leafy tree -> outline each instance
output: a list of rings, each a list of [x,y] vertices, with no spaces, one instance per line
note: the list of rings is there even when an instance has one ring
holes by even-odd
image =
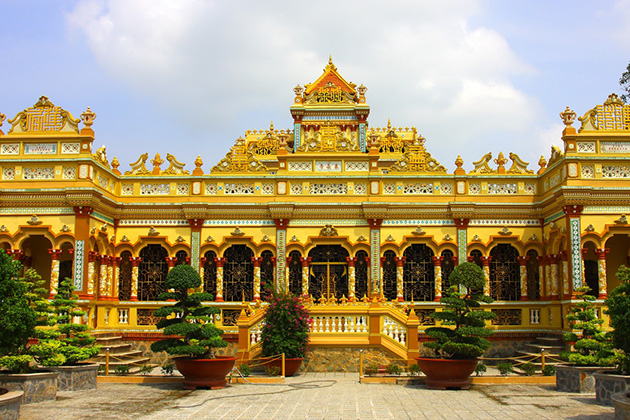
[[[630,373],[630,268],[622,265],[617,272],[617,276],[622,283],[609,293],[606,302],[608,309],[606,312],[609,316],[610,320],[611,334],[614,347],[619,350],[615,353],[617,363],[620,369],[625,373]]]
[[[630,63],[629,63],[626,70],[622,75],[619,81],[619,83],[622,89],[623,94],[620,96],[622,100],[626,103],[630,102]]]
[[[299,298],[290,293],[284,291],[278,292],[272,291],[272,295],[268,300],[269,304],[266,310],[263,327],[261,333],[261,341],[263,357],[275,356],[284,353],[286,358],[301,358],[305,357],[309,340],[310,320],[308,313]]]
[[[189,293],[189,289],[197,289],[201,284],[201,279],[198,273],[190,266],[183,263],[171,269],[165,280],[165,287],[175,291],[162,293],[158,296],[158,300],[174,300],[178,301],[173,305],[160,308],[154,312],[155,316],[165,317],[157,323],[157,328],[163,329],[163,334],[179,336],[179,338],[167,338],[156,342],[151,345],[152,351],[157,352],[164,351],[172,355],[184,355],[194,358],[215,358],[214,348],[225,347],[229,344],[221,338],[223,331],[215,326],[213,322],[213,315],[221,312],[217,307],[202,306],[202,302],[212,300],[213,296],[208,293]]]
[[[596,314],[596,309],[592,302],[597,298],[587,293],[591,290],[589,287],[583,287],[576,290],[576,296],[583,300],[571,308],[571,313],[567,315],[567,320],[572,323],[572,328],[581,332],[581,336],[578,340],[576,333],[568,333],[564,335],[565,341],[576,341],[575,346],[576,351],[570,352],[561,352],[561,358],[571,363],[582,366],[609,366],[613,364],[612,344],[602,327],[603,319],[599,319]]]
[[[37,327],[35,336],[39,339],[39,343],[30,347],[29,351],[41,365],[46,366],[74,365],[97,355],[99,351],[99,346],[95,345],[95,338],[89,334],[87,325],[74,323],[73,318],[85,316],[85,312],[79,309],[76,302],[78,297],[72,293],[75,289],[70,278],[65,278],[61,282],[57,291],[49,306],[48,326]]]
[[[482,269],[473,263],[466,262],[458,265],[451,273],[449,279],[451,286],[440,301],[445,305],[444,311],[431,313],[431,317],[442,322],[443,326],[455,326],[455,328],[439,327],[431,327],[426,329],[426,334],[436,341],[424,343],[424,346],[434,350],[436,356],[445,358],[458,359],[472,359],[481,356],[490,346],[490,342],[485,338],[493,334],[491,330],[485,327],[485,320],[495,318],[496,314],[478,309],[482,303],[489,303],[494,302],[492,298],[476,291],[483,290],[485,282],[485,275]],[[467,291],[461,294],[458,290],[459,285]]]
[[[17,261],[15,261],[0,248],[0,364],[20,373],[28,370],[31,359],[25,355],[28,340],[33,335],[37,319],[37,313],[31,305],[27,296],[28,290],[26,284],[18,277],[23,266]]]

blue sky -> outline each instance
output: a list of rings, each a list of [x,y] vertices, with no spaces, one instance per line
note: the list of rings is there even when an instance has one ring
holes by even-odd
[[[466,170],[485,153],[516,152],[536,170],[539,156],[549,157],[551,144],[560,145],[562,125],[558,115],[568,105],[581,115],[619,89],[618,80],[630,60],[630,1],[411,1],[328,1],[303,3],[291,1],[239,1],[93,0],[71,1],[3,1],[0,41],[2,48],[0,111],[11,118],[44,95],[77,117],[89,106],[98,116],[93,126],[96,134],[95,149],[105,144],[109,159],[118,156],[123,171],[143,153],[171,153],[193,170],[195,157],[201,154],[206,172],[224,156],[234,141],[248,129],[266,129],[272,119],[277,128],[291,128],[292,87],[316,80],[331,54],[341,74],[349,80],[367,85],[371,127],[385,126],[389,117],[395,126],[417,126],[433,156],[452,172],[457,154],[463,157]]]

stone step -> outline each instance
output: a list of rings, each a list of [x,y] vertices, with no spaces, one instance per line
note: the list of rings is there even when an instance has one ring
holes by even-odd
[[[142,357],[142,352],[138,350],[129,350],[129,351],[117,353],[110,353],[110,360],[115,359],[134,358]],[[99,353],[97,356],[98,358],[105,359],[106,357],[106,353]]]
[[[128,351],[131,349],[131,344],[125,343],[121,343],[119,344],[101,345],[101,352],[105,353],[105,352],[108,348],[111,355],[112,354]]]
[[[565,342],[561,339],[563,338],[555,337],[537,337],[536,340],[537,343],[543,344],[547,345],[547,344],[551,345],[562,346]]]
[[[558,353],[564,350],[565,346],[560,346],[548,345],[535,343],[531,343],[526,345],[526,349],[527,348],[533,351],[531,352],[535,352],[539,353],[544,349],[546,353]]]

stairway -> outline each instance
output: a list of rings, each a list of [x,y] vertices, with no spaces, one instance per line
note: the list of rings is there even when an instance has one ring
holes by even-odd
[[[116,366],[129,366],[129,373],[133,374],[138,372],[142,366],[146,365],[150,358],[142,356],[142,352],[138,350],[131,350],[131,344],[126,344],[122,342],[122,336],[115,333],[101,332],[96,332],[91,334],[96,340],[96,344],[100,345],[100,353],[96,356],[88,361],[99,364],[104,372],[106,361],[106,354],[109,349],[109,374],[116,374]]]
[[[537,337],[535,343],[527,343],[525,350],[517,351],[515,355],[515,359],[509,360],[514,366],[514,371],[517,373],[524,373],[520,366],[521,364],[529,362],[534,363],[536,367],[536,371],[539,373],[542,367],[542,357],[541,353],[544,348],[545,352],[545,365],[556,365],[564,362],[559,361],[559,353],[565,349],[564,343],[561,337]]]

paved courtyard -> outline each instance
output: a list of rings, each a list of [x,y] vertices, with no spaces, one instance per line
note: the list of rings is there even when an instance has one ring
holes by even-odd
[[[56,401],[23,406],[20,418],[24,420],[77,420],[220,419],[454,419],[524,419],[528,420],[547,419],[613,419],[614,408],[595,405],[595,396],[555,392],[554,386],[516,385],[476,386],[468,391],[431,391],[422,386],[408,386],[377,384],[359,384],[357,373],[308,373],[294,378],[287,378],[285,384],[269,385],[234,385],[222,390],[206,390],[184,391],[179,384],[153,384],[143,385],[102,383],[97,390],[85,392],[59,392]]]

